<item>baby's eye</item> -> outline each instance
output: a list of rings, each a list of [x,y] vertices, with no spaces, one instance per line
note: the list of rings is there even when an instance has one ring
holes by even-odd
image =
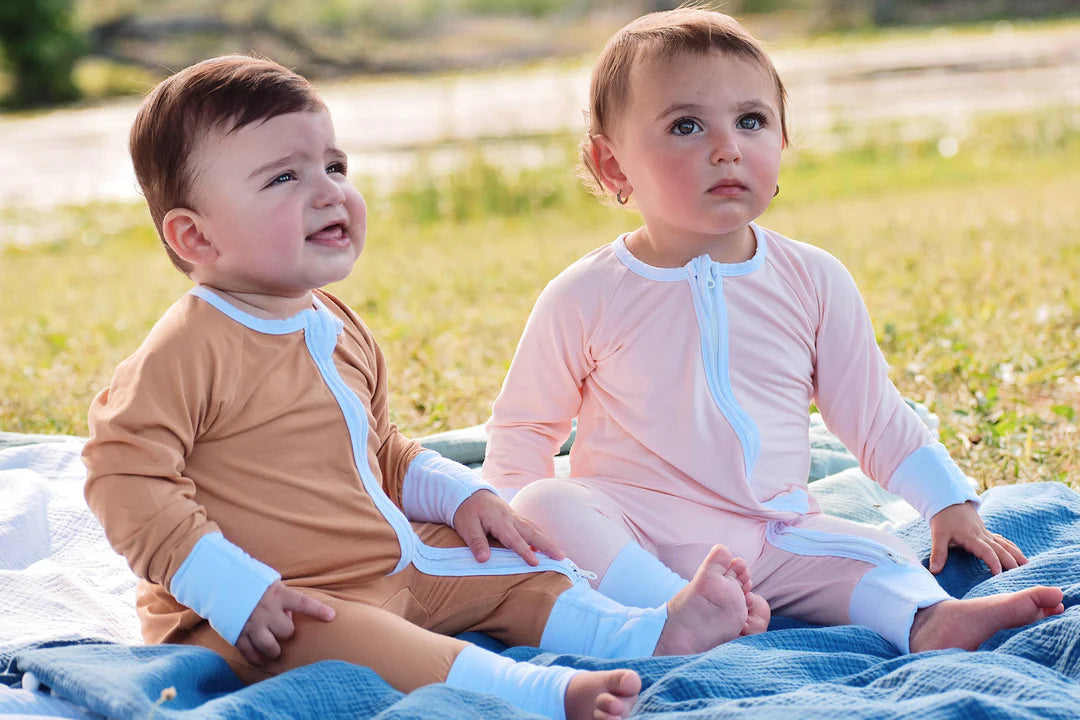
[[[751,113],[740,117],[737,121],[737,128],[745,130],[755,130],[763,128],[766,124],[766,120],[765,116],[759,113]]]
[[[292,171],[288,171],[279,174],[269,183],[268,187],[271,186],[286,183],[296,179],[296,175]]]
[[[684,136],[696,133],[702,131],[701,125],[696,120],[689,118],[680,118],[673,123],[671,129],[671,133],[678,136]]]
[[[339,173],[345,175],[347,174],[347,170],[345,162],[332,162],[327,166],[326,171],[328,174],[333,173]]]

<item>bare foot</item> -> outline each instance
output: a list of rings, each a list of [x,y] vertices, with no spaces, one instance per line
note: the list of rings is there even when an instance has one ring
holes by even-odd
[[[750,578],[745,561],[741,558],[734,558],[729,550],[721,545],[715,545],[689,583],[667,603],[668,617],[653,655],[677,655],[700,653],[740,636],[747,623],[748,615],[746,595],[740,577]]]
[[[740,584],[743,591],[747,608],[747,620],[740,633],[741,636],[756,634],[767,630],[771,617],[771,609],[764,598],[752,592],[752,584],[748,566],[742,558],[734,558],[729,568],[729,577],[733,574]],[[722,552],[718,557],[723,557]]]
[[[1037,586],[1020,591],[965,600],[945,600],[916,612],[909,638],[911,652],[951,648],[975,650],[999,630],[1023,626],[1051,616],[1060,614],[1064,611],[1062,590],[1054,587]]]
[[[641,689],[641,680],[637,673],[627,668],[609,671],[582,672],[573,675],[566,690],[565,701],[565,709],[567,720],[619,720],[628,717]]]
[[[771,610],[767,602],[763,597],[751,592],[746,592],[745,596],[747,604],[748,614],[747,621],[740,635],[747,635],[756,634],[767,630],[771,617]]]

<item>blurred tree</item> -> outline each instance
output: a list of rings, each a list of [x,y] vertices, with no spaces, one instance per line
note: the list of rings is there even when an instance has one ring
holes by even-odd
[[[866,26],[869,22],[875,4],[874,0],[816,0],[812,5],[812,25],[819,30],[849,30]]]
[[[875,25],[922,25],[985,21],[990,19],[1035,18],[1076,15],[1080,9],[1080,4],[1075,0],[980,0],[976,2],[969,0],[873,0],[872,17]]]
[[[30,107],[64,102],[78,97],[78,91],[73,81],[72,73],[75,62],[84,51],[85,45],[82,37],[73,27],[73,0],[1,0],[0,5],[0,47],[5,67],[12,77],[12,87],[4,103],[14,107]]]

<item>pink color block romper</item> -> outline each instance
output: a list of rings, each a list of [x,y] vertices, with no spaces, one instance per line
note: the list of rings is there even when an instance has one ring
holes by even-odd
[[[905,652],[915,610],[949,598],[901,541],[875,528],[824,515],[807,490],[809,405],[815,402],[827,425],[858,458],[863,471],[886,489],[904,497],[927,519],[947,505],[978,499],[959,469],[891,383],[866,308],[848,271],[828,252],[753,225],[758,246],[751,260],[726,265],[701,256],[678,268],[651,267],[630,254],[623,236],[583,257],[551,282],[535,304],[489,423],[484,478],[510,495],[533,481],[554,476],[553,456],[578,418],[568,483],[587,492],[587,506],[621,525],[631,538],[684,578],[690,578],[712,545],[720,542],[748,561],[755,588],[777,613],[822,624],[856,623],[870,627]],[[596,537],[592,528],[581,525],[555,533],[564,550],[587,570],[604,571],[585,562]]]

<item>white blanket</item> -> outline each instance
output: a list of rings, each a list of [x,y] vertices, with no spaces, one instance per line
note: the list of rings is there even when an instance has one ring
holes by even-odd
[[[82,491],[85,473],[80,457],[83,440],[67,439],[0,450],[0,647],[10,648],[51,641],[90,638],[130,644],[142,643],[134,603],[134,590],[137,580],[122,558],[111,549],[98,522],[88,510]]]

